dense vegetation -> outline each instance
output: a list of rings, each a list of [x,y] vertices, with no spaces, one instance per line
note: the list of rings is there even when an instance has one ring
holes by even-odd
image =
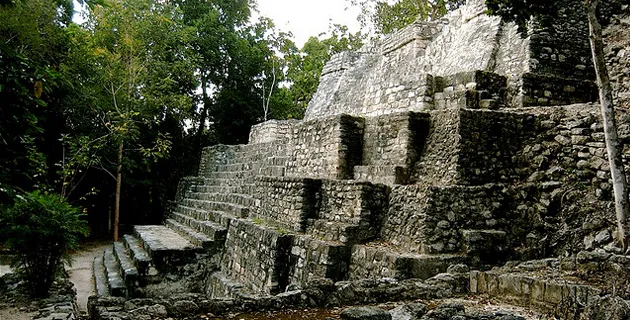
[[[9,194],[23,194],[36,190],[49,194],[56,194],[70,203],[85,209],[94,235],[109,235],[120,207],[120,225],[160,223],[167,199],[172,199],[178,181],[182,176],[194,173],[202,147],[219,143],[246,143],[250,126],[268,119],[301,118],[317,86],[322,67],[333,53],[361,46],[360,34],[350,34],[345,26],[332,26],[330,32],[313,37],[300,49],[293,43],[291,34],[277,30],[272,21],[266,18],[250,21],[256,2],[249,0],[181,0],[165,1],[143,0],[88,0],[82,3],[87,9],[80,26],[72,21],[73,14],[77,14],[71,0],[0,0],[0,150],[0,204],[10,206],[17,200]]]
[[[56,194],[71,204],[85,209],[94,236],[111,234],[118,218],[122,226],[160,223],[168,199],[172,199],[180,177],[195,173],[201,149],[207,145],[246,143],[250,126],[268,119],[301,118],[317,87],[322,68],[333,53],[361,48],[369,30],[351,34],[345,26],[332,25],[327,33],[313,36],[299,49],[292,40],[292,34],[278,30],[270,19],[251,20],[255,0],[85,0],[80,2],[87,10],[80,25],[72,21],[73,15],[79,15],[70,0],[0,0],[0,155],[0,204],[12,205],[16,200],[8,194],[24,194],[37,190],[47,194]],[[359,19],[372,22],[379,35],[398,29],[417,18],[435,19],[463,1],[402,0],[392,5],[376,0],[358,1],[366,9]]]
[[[13,267],[25,280],[30,294],[37,297],[46,295],[60,269],[62,262],[71,262],[67,251],[78,248],[79,240],[88,235],[88,227],[86,221],[82,220],[82,215],[79,209],[68,204],[59,195],[43,194],[37,191],[18,196],[13,206],[2,208],[0,231],[7,239],[6,243],[9,249],[16,253]]]

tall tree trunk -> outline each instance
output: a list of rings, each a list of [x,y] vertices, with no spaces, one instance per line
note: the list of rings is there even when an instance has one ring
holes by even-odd
[[[123,150],[124,144],[121,140],[119,147],[117,172],[116,181],[115,206],[114,223],[114,228],[113,234],[114,242],[118,242],[119,230],[119,220],[120,202],[121,188],[122,172],[122,168]]]
[[[625,251],[626,245],[625,224],[629,209],[627,180],[623,164],[617,130],[614,107],[612,101],[612,89],[608,73],[604,59],[604,47],[602,37],[602,29],[597,17],[596,11],[599,0],[584,0],[584,4],[586,8],[589,26],[589,37],[597,81],[604,128],[606,145],[613,184],[617,225],[619,236],[619,240]]]
[[[203,106],[201,112],[201,116],[198,129],[195,136],[195,146],[200,152],[201,148],[201,139],[204,131],[208,113],[208,108],[209,100],[207,92],[207,87],[206,89],[207,84],[206,80],[202,77],[201,83],[203,96],[202,97]]]

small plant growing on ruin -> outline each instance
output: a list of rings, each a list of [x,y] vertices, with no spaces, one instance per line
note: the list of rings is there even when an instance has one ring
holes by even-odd
[[[19,275],[23,277],[27,284],[29,292],[32,296],[41,297],[47,294],[55,278],[57,272],[64,262],[69,262],[68,251],[78,248],[79,239],[88,234],[87,222],[81,219],[83,215],[79,209],[70,205],[58,195],[43,194],[37,191],[16,197],[12,206],[0,209],[1,231],[4,235],[7,248],[16,254],[13,266]]]

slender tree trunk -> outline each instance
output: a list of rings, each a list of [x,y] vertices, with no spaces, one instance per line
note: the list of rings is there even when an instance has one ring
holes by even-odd
[[[114,242],[118,242],[119,230],[119,220],[120,202],[121,188],[122,172],[122,168],[123,150],[124,144],[121,140],[119,147],[117,172],[116,181],[115,206],[114,223],[114,230],[113,232]]]
[[[208,95],[206,89],[207,84],[205,79],[202,77],[201,83],[202,87],[202,92],[203,96],[202,98],[203,106],[201,112],[201,116],[198,129],[196,133],[195,140],[196,146],[200,151],[201,147],[201,139],[204,130],[208,112],[207,112],[209,101]]]
[[[627,179],[622,161],[621,146],[619,142],[615,117],[614,107],[612,101],[612,89],[608,73],[604,59],[604,47],[602,37],[602,29],[597,17],[596,11],[599,0],[584,0],[588,18],[589,28],[589,35],[591,48],[597,81],[604,128],[606,145],[613,184],[615,203],[615,207],[619,240],[625,251],[626,245],[625,224],[629,209]]]

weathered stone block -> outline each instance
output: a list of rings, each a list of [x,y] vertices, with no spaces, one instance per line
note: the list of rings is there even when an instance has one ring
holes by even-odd
[[[386,311],[382,309],[374,307],[352,307],[345,310],[341,313],[341,319],[350,320],[392,320],[391,314]]]

